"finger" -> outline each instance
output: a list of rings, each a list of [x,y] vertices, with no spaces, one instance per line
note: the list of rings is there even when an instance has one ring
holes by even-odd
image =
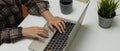
[[[49,36],[43,32],[38,32],[38,35],[44,38],[48,38]]]
[[[66,29],[66,26],[64,22],[61,22],[61,24],[62,24],[64,29]]]
[[[66,32],[65,31],[62,25],[60,24],[62,23],[58,23],[59,26],[62,32]]]
[[[39,32],[44,32],[47,36],[48,34],[48,30],[45,29],[45,28],[41,28],[40,27]]]
[[[60,19],[62,24],[65,30],[66,26],[65,27],[66,20],[62,18],[61,18]]]
[[[49,27],[52,32],[54,28],[53,28],[52,24],[49,24]]]
[[[62,33],[62,32],[59,26],[58,25],[58,24],[53,25],[55,26],[60,33]]]
[[[36,32],[38,33],[36,34],[42,34],[39,36],[45,37],[43,38],[48,38],[49,34],[48,36],[48,32],[43,31],[45,30],[41,30]]]
[[[60,19],[66,23],[67,21],[64,19],[62,18]]]
[[[47,32],[49,31],[44,28],[42,28],[43,31],[47,33],[49,33]]]
[[[48,35],[48,31],[45,29],[40,30],[47,35]]]
[[[34,37],[38,38],[36,39],[42,42],[44,42],[44,39],[41,37],[37,35]]]

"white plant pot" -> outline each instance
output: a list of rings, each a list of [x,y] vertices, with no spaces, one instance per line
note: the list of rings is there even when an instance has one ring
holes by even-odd
[[[99,17],[99,26],[103,28],[109,28],[113,25],[112,24],[114,17],[112,18],[104,18],[100,16]]]

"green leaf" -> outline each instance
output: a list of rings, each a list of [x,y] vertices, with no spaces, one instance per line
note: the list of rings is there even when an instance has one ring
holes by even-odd
[[[118,1],[112,0],[100,0],[98,3],[97,8],[98,6],[98,13],[103,16],[107,18],[111,18],[116,9],[118,8],[119,4],[119,0]]]

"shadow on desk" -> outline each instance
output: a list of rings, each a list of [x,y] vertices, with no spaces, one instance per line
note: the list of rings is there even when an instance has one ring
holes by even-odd
[[[81,50],[77,50],[80,49],[82,44],[85,39],[85,38],[88,33],[87,33],[90,29],[90,27],[86,25],[82,25],[79,31],[78,30],[78,34],[74,37],[76,38],[74,39],[70,48],[69,51],[79,51]]]

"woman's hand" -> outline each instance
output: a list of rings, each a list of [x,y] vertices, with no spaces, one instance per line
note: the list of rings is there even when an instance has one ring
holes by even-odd
[[[45,29],[41,27],[27,27],[29,28],[24,28],[22,29],[22,33],[24,37],[33,38],[40,40],[44,41],[43,40],[43,38],[48,38],[48,31]]]
[[[50,10],[46,10],[42,12],[41,15],[47,20],[48,24],[48,25],[52,31],[53,28],[57,28],[55,29],[59,30],[60,33],[64,32],[66,27],[65,24],[66,21],[63,19],[58,17],[54,17],[49,11]]]
[[[52,30],[55,28],[61,33],[65,32],[65,27],[66,29],[65,22],[67,22],[63,19],[58,17],[52,17],[48,20],[47,20],[49,28]]]

